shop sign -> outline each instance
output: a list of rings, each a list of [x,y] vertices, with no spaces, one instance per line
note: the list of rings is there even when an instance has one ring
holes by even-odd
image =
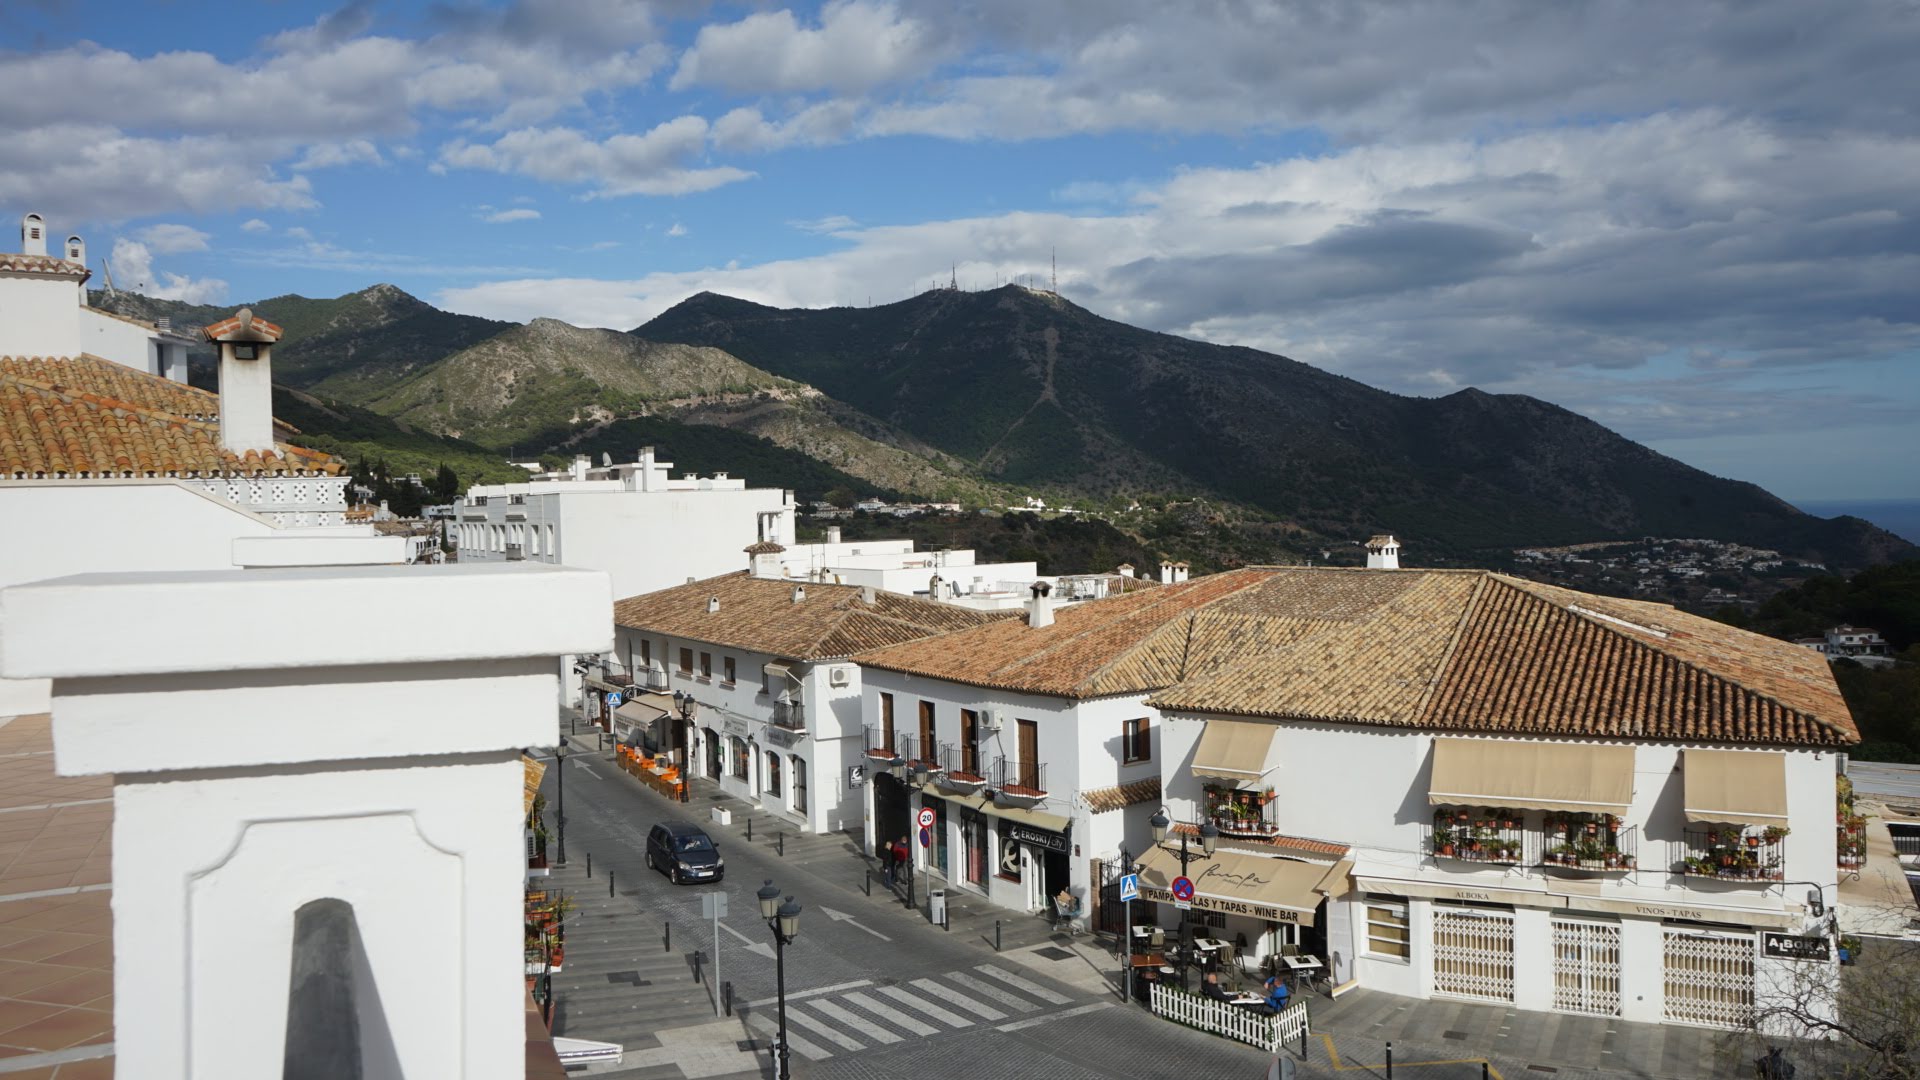
[[[792,747],[798,743],[798,733],[776,726],[768,726],[765,730],[767,741],[775,745],[786,747]]]
[[[723,720],[723,730],[729,735],[744,738],[748,736],[749,728],[747,722],[743,719],[732,717],[728,717]]]
[[[866,776],[866,767],[862,765],[848,766],[848,777],[847,782],[849,788],[857,788],[864,784]]]
[[[1298,924],[1302,922],[1301,913],[1269,905],[1223,898],[1196,893],[1190,905],[1193,909],[1239,915],[1287,924]],[[1179,901],[1169,890],[1148,884],[1143,880],[1138,888],[1142,899],[1178,905]]]
[[[1765,931],[1763,935],[1763,955],[1770,958],[1791,960],[1827,962],[1832,958],[1830,940],[1824,936],[1803,936]]]
[[[1003,838],[1029,844],[1056,853],[1065,854],[1071,851],[1070,842],[1065,835],[1002,819],[1001,830]]]

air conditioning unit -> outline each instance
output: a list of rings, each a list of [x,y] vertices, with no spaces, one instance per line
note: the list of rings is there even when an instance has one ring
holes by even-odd
[[[848,668],[843,665],[837,665],[829,668],[829,685],[835,687],[844,687],[850,684],[850,674]]]
[[[996,734],[1001,731],[1003,722],[1000,710],[989,709],[984,711],[982,716],[983,728],[986,732]]]

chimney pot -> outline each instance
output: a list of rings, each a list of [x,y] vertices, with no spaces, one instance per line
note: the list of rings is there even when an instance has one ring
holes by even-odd
[[[720,600],[718,596],[710,596],[707,602],[707,613],[717,613],[720,609]]]
[[[806,590],[804,585],[795,585],[792,591],[792,603],[797,604],[803,602],[806,597]]]

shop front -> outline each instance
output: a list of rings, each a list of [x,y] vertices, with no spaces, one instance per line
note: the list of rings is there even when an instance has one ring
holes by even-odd
[[[1141,899],[1159,902],[1161,924],[1172,929],[1189,920],[1209,928],[1213,936],[1233,942],[1243,955],[1257,961],[1292,948],[1302,953],[1324,956],[1324,917],[1328,896],[1344,893],[1350,862],[1314,862],[1221,850],[1208,859],[1195,855],[1186,868],[1195,890],[1188,910],[1181,910],[1172,891],[1173,881],[1182,874],[1178,853],[1155,847],[1139,861]]]

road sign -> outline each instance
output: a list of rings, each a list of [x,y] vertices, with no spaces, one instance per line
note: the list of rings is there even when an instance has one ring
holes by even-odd
[[[710,919],[725,918],[728,914],[728,896],[724,891],[706,892],[701,895],[702,917]]]
[[[918,812],[917,819],[918,823],[921,828],[930,828],[934,825],[936,818],[935,811],[929,807],[924,807]]]
[[[1139,878],[1137,874],[1127,874],[1121,878],[1119,897],[1121,901],[1131,901],[1139,899]]]
[[[930,828],[921,828],[919,831],[919,844],[924,848],[931,847],[932,835]]]
[[[609,710],[618,708],[624,701],[622,694],[616,691],[608,693],[607,698],[607,706]]]
[[[1193,882],[1185,876],[1174,877],[1171,887],[1171,891],[1176,901],[1182,903],[1190,903],[1194,896],[1195,890]]]

